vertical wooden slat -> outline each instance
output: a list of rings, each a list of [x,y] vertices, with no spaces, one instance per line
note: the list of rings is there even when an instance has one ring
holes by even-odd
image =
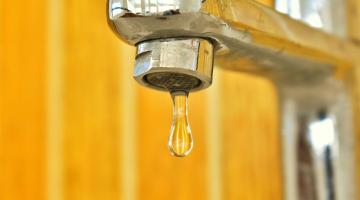
[[[221,72],[220,74],[217,69],[216,67],[213,73],[213,82],[211,87],[207,90],[208,94],[207,99],[207,111],[208,115],[206,116],[207,120],[206,140],[207,144],[207,195],[209,200],[219,200],[223,199],[224,190],[223,169],[222,156],[223,158],[224,151],[222,151],[223,145],[223,137],[220,117],[221,109],[221,97],[219,96],[222,86]]]
[[[63,139],[63,83],[64,75],[63,70],[64,66],[63,64],[64,52],[64,25],[63,20],[65,14],[63,7],[64,6],[62,1],[54,0],[49,0],[47,10],[48,29],[47,56],[47,76],[48,78],[46,83],[47,89],[47,147],[46,151],[47,155],[46,159],[47,165],[47,187],[46,194],[48,200],[63,200],[64,184],[63,177],[64,165],[63,160],[64,158]]]
[[[354,128],[355,132],[354,133],[355,155],[355,159],[356,167],[355,165],[356,185],[358,187],[355,187],[357,198],[360,199],[360,184],[359,186],[360,180],[360,126],[359,122],[360,118],[360,66],[355,66],[357,67],[352,70],[352,74],[349,74],[350,78],[348,82],[347,83],[349,87],[350,88],[351,88],[353,104],[353,114],[354,118],[353,122],[355,127]]]
[[[137,103],[140,102],[137,98],[136,89],[137,84],[132,77],[133,68],[133,64],[135,60],[135,48],[124,44],[120,46],[122,50],[119,56],[119,60],[125,64],[119,67],[121,68],[121,80],[120,82],[121,86],[120,90],[121,94],[122,104],[120,109],[122,122],[121,125],[121,136],[119,146],[119,158],[122,164],[119,179],[122,183],[119,189],[122,193],[119,199],[126,200],[136,200],[138,196],[137,164],[138,151],[137,144],[138,139],[137,134]]]
[[[360,199],[360,184],[359,186],[360,180],[360,124],[358,123],[360,119],[360,66],[359,64],[349,73],[349,77],[348,85],[351,90],[353,96],[354,116],[355,133],[354,137],[355,143],[355,153],[356,159],[355,157],[356,167],[356,177],[357,185],[356,190],[358,199]],[[347,0],[347,12],[348,16],[347,20],[348,28],[348,37],[354,40],[355,44],[360,45],[360,25],[359,27],[360,19],[360,0]]]
[[[33,1],[0,1],[0,33],[0,138],[0,199],[44,199],[45,178],[46,174],[45,163],[46,119],[45,106],[46,86],[45,88],[46,76],[46,61],[45,57],[46,53],[46,1],[42,0],[35,0]]]
[[[129,60],[120,60],[118,56],[121,52],[119,40],[112,33],[106,23],[106,1],[98,0],[89,2],[84,0],[74,1],[63,1],[64,5],[64,69],[64,82],[63,86],[64,98],[63,112],[64,124],[64,162],[64,199],[117,199],[121,196],[119,175],[121,164],[119,147],[121,143],[121,128],[121,112],[122,98],[120,93],[121,81],[120,69],[129,65]]]

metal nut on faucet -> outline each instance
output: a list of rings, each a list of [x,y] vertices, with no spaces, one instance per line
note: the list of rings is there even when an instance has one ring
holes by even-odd
[[[173,39],[162,39],[143,42],[137,45],[137,53],[134,71],[134,78],[141,84],[154,89],[169,91],[176,90],[195,91],[207,88],[211,85],[213,68],[213,47],[211,43],[204,39],[195,38]]]

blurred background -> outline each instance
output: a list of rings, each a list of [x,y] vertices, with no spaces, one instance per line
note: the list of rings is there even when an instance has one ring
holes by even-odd
[[[53,200],[121,199],[125,200],[146,199],[168,200],[207,199],[277,200],[282,198],[282,187],[278,109],[275,90],[272,84],[266,80],[244,74],[234,73],[217,68],[214,74],[214,85],[207,90],[191,94],[189,100],[189,116],[195,142],[192,154],[182,159],[171,157],[166,146],[172,118],[172,102],[169,94],[152,90],[140,86],[131,78],[135,49],[123,43],[111,32],[106,20],[106,0],[34,0],[28,1],[0,0],[0,200],[46,199]],[[310,25],[322,28],[341,37],[360,37],[358,28],[349,29],[342,21],[334,23],[345,26],[336,28],[315,15],[307,17]],[[286,13],[297,19],[303,19],[300,9],[286,1],[258,0],[260,2]],[[347,21],[345,10],[337,9],[341,19]],[[353,1],[356,8],[360,9],[360,1]]]

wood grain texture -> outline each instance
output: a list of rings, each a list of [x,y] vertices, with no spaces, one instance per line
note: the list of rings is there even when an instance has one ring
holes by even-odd
[[[359,200],[360,198],[360,123],[359,125],[360,117],[360,70],[360,66],[352,72],[354,72],[355,73],[350,75],[352,79],[349,83],[350,88],[352,88],[353,99],[354,111],[354,115],[355,133],[354,137],[355,143],[355,153],[356,159],[355,157],[356,167],[356,183],[357,185],[356,190],[358,198]]]
[[[223,136],[223,158],[222,156],[223,170],[224,195],[223,199],[246,199],[250,200],[257,199],[282,199],[281,153],[280,150],[280,136],[276,92],[271,83],[263,79],[239,73],[235,73],[228,71],[222,71],[221,81],[222,86],[219,95],[221,99],[221,114],[219,118],[221,122],[221,129]]]
[[[347,77],[346,84],[352,96],[353,117],[354,117],[353,121],[354,127],[354,147],[355,152],[354,153],[356,166],[355,167],[355,174],[356,184],[355,191],[358,198],[359,200],[360,198],[360,184],[359,186],[360,180],[360,122],[359,124],[360,118],[360,65],[357,67],[352,69],[349,73]]]
[[[119,54],[130,49],[121,49],[119,40],[115,37],[106,24],[105,1],[99,0],[90,2],[83,0],[75,1],[69,0],[63,2],[65,15],[64,24],[64,79],[63,91],[64,145],[64,199],[119,199],[121,195],[119,174],[122,164],[120,147],[121,141],[121,110],[122,98],[126,98],[121,95],[121,68],[131,65],[130,58],[120,60]]]
[[[63,22],[65,13],[64,12],[64,5],[60,2],[56,0],[48,0],[47,13],[52,13],[47,19],[47,35],[48,33],[47,42],[47,84],[46,82],[47,90],[47,125],[46,123],[47,131],[47,141],[46,139],[47,146],[46,153],[47,151],[46,164],[47,177],[46,182],[47,188],[45,192],[48,200],[62,200],[64,196],[63,194],[64,188],[64,174],[63,139],[63,127],[64,123],[63,110],[63,86],[64,72],[63,74],[64,47]]]
[[[348,85],[353,95],[354,115],[355,133],[354,137],[355,141],[356,170],[357,190],[358,199],[360,199],[360,122],[359,124],[360,118],[360,62],[349,74]],[[360,28],[359,24],[360,20],[360,0],[348,0],[348,6],[347,4],[348,13],[347,11],[348,17],[348,34],[349,38],[353,39],[356,44],[360,47]]]
[[[46,2],[43,0],[36,0],[32,1],[0,1],[0,118],[0,199],[12,200],[23,199],[30,199],[39,200],[45,198],[44,194],[46,170],[45,165],[46,151],[46,114],[45,110],[46,72]]]

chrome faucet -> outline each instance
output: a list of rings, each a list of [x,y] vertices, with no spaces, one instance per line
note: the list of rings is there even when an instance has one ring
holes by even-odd
[[[209,87],[212,81],[213,60],[218,66],[238,72],[244,72],[268,78],[277,88],[281,113],[283,170],[284,184],[284,198],[288,200],[306,200],[327,199],[356,200],[355,181],[355,166],[354,157],[352,103],[344,80],[335,76],[338,70],[337,61],[305,56],[263,43],[257,43],[253,38],[252,32],[238,27],[226,20],[201,10],[202,0],[108,0],[108,23],[116,34],[127,43],[137,46],[137,52],[134,73],[135,79],[142,85],[160,90],[179,89],[184,89],[192,91],[199,90]],[[262,6],[243,0],[243,4],[251,6]],[[248,66],[238,66],[244,59]]]

